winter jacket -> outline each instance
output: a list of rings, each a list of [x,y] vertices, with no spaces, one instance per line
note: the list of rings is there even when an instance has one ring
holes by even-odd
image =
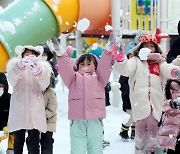
[[[4,129],[2,128],[6,126],[7,126],[9,112],[10,104],[10,100],[11,94],[8,93],[9,86],[7,80],[6,75],[4,73],[0,72],[0,85],[1,83],[4,87],[4,93],[3,93],[1,97],[0,95],[0,130]]]
[[[170,105],[170,100],[166,100],[165,104],[163,106],[163,111],[164,113],[162,117],[162,124],[159,129],[158,136],[158,144],[161,148],[162,147],[170,149],[175,150],[176,143],[177,141],[177,137],[180,133],[180,110],[171,108]]]
[[[69,90],[68,100],[69,108],[68,112],[68,116],[70,120],[87,120],[99,118],[105,118],[106,114],[105,109],[105,92],[104,88],[106,85],[108,81],[110,75],[111,69],[112,64],[111,63],[113,58],[112,53],[110,53],[106,51],[104,51],[98,63],[98,65],[96,70],[97,71],[88,73],[77,71],[79,72],[74,71],[70,62],[70,59],[67,53],[60,57],[57,57],[57,61],[59,68],[59,73],[62,78],[62,79]]]
[[[47,131],[51,132],[55,132],[56,130],[57,112],[56,114],[57,107],[58,103],[57,105],[57,100],[56,95],[53,89],[49,87],[48,87],[44,93],[43,94],[44,98],[45,108],[47,123]]]
[[[128,84],[129,77],[126,77],[121,75],[119,79],[119,82],[121,86],[120,88],[122,97],[123,104],[122,108],[123,106],[123,111],[127,112],[126,111],[127,109],[131,109],[131,105],[129,95],[130,91],[129,93],[129,82]]]
[[[162,89],[164,78],[172,78],[171,74],[173,69],[178,69],[178,67],[171,64],[168,64],[164,61],[160,63],[148,63],[148,61],[142,61],[137,57],[135,56],[130,59],[126,59],[122,62],[115,62],[115,69],[122,75],[129,77],[130,94],[130,98],[132,109],[133,118],[135,122],[138,120],[144,119],[150,115],[151,111],[156,120],[158,121],[160,120],[163,102],[163,87]]]
[[[50,83],[50,74],[52,70],[48,62],[40,61],[39,60],[39,64],[41,67],[42,71],[39,75],[35,75],[27,68],[23,70],[19,69],[18,65],[17,67],[17,62],[21,60],[17,58],[14,58],[10,59],[7,65],[7,74],[9,81],[11,84],[13,88],[13,92],[11,98],[10,107],[9,118],[8,122],[9,132],[18,131],[16,130],[25,129],[36,129],[42,132],[46,132],[47,128],[45,113],[45,109],[43,96],[42,92],[47,88]]]

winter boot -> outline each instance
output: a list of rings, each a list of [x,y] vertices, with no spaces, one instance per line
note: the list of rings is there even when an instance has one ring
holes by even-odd
[[[128,133],[129,127],[126,126],[122,124],[121,130],[119,134],[124,142],[128,141],[129,138]]]
[[[14,150],[12,149],[7,149],[6,154],[14,154]]]
[[[103,140],[103,148],[104,148],[110,145],[110,142],[105,140]]]
[[[133,139],[134,141],[135,135],[135,126],[131,126],[131,139]]]

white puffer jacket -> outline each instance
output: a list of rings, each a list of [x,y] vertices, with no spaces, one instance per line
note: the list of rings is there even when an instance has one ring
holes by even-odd
[[[163,101],[164,103],[163,85],[163,81],[166,81],[163,79],[168,79],[172,78],[172,77],[171,73],[173,69],[178,69],[178,67],[171,64],[168,64],[164,61],[150,68],[147,61],[142,61],[137,57],[135,56],[130,59],[126,59],[122,62],[115,62],[115,67],[116,71],[122,75],[129,77],[130,93],[130,97],[132,108],[132,112],[134,120],[135,121],[143,119],[149,116],[152,110],[152,113],[156,120],[159,121],[161,116]]]

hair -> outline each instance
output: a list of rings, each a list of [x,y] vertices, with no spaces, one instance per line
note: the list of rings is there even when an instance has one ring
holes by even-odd
[[[77,70],[79,70],[79,64],[82,63],[86,58],[88,62],[92,62],[91,61],[94,63],[95,67],[96,70],[97,68],[97,62],[96,57],[92,54],[86,53],[88,54],[84,54],[80,56],[77,62]]]
[[[31,50],[27,48],[26,47],[23,53],[22,52],[22,57],[23,57],[25,52],[28,50],[32,51],[35,56],[38,57],[39,55],[39,53],[33,50]]]
[[[180,80],[172,79],[171,79],[167,81],[165,88],[165,93],[166,99],[169,99],[167,100],[172,99],[171,88],[172,90],[171,86],[172,82],[174,82],[178,84],[180,87]]]
[[[143,48],[144,43],[148,43],[146,42],[142,43],[141,43],[137,51],[134,52],[133,56],[138,56],[140,49]],[[155,47],[155,53],[160,53],[160,51],[158,49],[158,45],[153,42],[153,43]]]

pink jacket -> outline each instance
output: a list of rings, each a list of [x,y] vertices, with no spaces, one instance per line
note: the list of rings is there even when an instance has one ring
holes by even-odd
[[[165,112],[162,117],[162,124],[159,129],[158,136],[158,144],[161,148],[162,147],[175,150],[176,143],[177,141],[177,137],[180,132],[180,110],[175,109],[171,108],[169,104],[170,100],[166,100],[166,101],[163,107],[163,111]]]
[[[7,73],[8,79],[13,88],[13,92],[11,97],[10,108],[8,124],[9,132],[18,131],[16,130],[25,129],[36,129],[42,132],[46,132],[47,130],[47,126],[46,122],[45,111],[44,100],[42,92],[43,91],[47,88],[50,82],[50,74],[52,70],[50,66],[47,62],[39,62],[40,65],[42,69],[42,73],[38,75],[33,75],[31,71],[28,69],[22,70],[17,66],[17,62],[21,59],[16,58],[12,58],[8,63],[7,68]]]
[[[113,58],[112,53],[110,53],[106,51],[105,50],[102,54],[101,59],[99,60],[96,72],[88,73],[78,72],[74,71],[71,62],[70,64],[70,59],[67,53],[66,53],[61,57],[57,57],[57,61],[59,68],[59,72],[62,79],[69,90],[68,101],[69,107],[68,114],[68,118],[71,120],[86,120],[100,118],[105,118],[106,114],[105,109],[105,93],[104,88],[110,76],[112,64],[111,65]]]

